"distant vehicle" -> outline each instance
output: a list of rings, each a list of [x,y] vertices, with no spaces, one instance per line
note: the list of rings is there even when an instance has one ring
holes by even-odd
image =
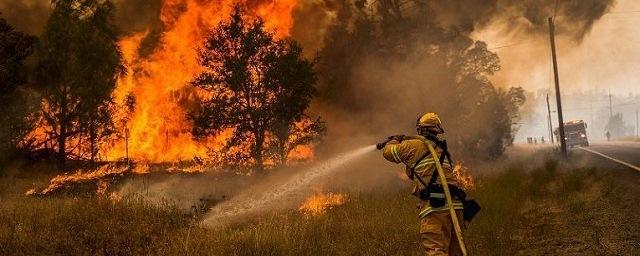
[[[565,137],[565,142],[568,147],[581,146],[585,147],[589,146],[589,143],[586,131],[587,125],[583,120],[574,120],[564,123]],[[554,134],[559,142],[559,131],[557,127],[554,131]]]

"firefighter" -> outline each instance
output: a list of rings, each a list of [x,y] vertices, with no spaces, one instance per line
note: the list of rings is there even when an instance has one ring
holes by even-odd
[[[406,174],[414,183],[412,194],[421,198],[419,205],[420,231],[423,246],[426,250],[426,255],[462,255],[447,205],[434,205],[424,195],[426,190],[425,184],[428,180],[429,184],[437,182],[437,172],[434,158],[430,153],[427,143],[433,147],[437,153],[445,173],[445,176],[453,195],[456,190],[451,188],[458,188],[453,176],[452,165],[446,146],[446,141],[442,141],[439,137],[445,133],[438,115],[434,113],[426,113],[417,120],[416,127],[418,136],[409,136],[399,135],[390,137],[385,143],[377,145],[383,150],[384,159],[396,163],[403,163],[406,167]],[[458,223],[463,223],[463,203],[453,196],[453,206],[458,216]]]

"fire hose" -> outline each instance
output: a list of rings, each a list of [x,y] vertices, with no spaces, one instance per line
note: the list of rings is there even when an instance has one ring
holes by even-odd
[[[465,244],[463,240],[461,227],[459,222],[454,208],[451,194],[449,188],[450,187],[446,185],[442,185],[448,206],[450,215],[452,221],[459,245],[461,249],[463,256],[467,256],[467,252]],[[427,144],[430,151],[434,159],[434,160],[441,184],[448,184],[445,175],[444,171],[441,165],[437,154],[435,150],[431,144]]]
[[[444,192],[450,215],[451,219],[461,251],[462,251],[463,256],[467,255],[466,247],[463,239],[461,227],[454,208],[451,193],[447,185],[442,186]],[[446,179],[445,174],[436,151],[430,143],[426,143],[430,152],[434,159],[439,178],[440,184],[449,184]],[[389,142],[398,136],[392,136],[383,142],[376,144],[376,148],[379,150],[383,148]],[[426,184],[418,177],[423,184],[426,188]],[[457,165],[455,168],[459,168]]]

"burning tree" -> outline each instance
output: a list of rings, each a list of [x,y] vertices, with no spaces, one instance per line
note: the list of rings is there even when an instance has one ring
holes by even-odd
[[[36,38],[17,31],[3,19],[0,17],[0,106],[3,110],[3,114],[0,117],[0,160],[7,157],[8,154],[15,150],[20,142],[32,127],[32,123],[29,119],[37,104],[33,104],[35,97],[31,97],[29,91],[23,88],[27,81],[27,77],[24,65],[24,60],[33,53],[35,48]]]
[[[269,142],[269,152],[278,164],[282,165],[286,163],[287,158],[292,150],[299,146],[312,143],[321,139],[326,130],[325,124],[320,118],[312,119],[298,114],[297,116],[287,116],[287,111],[282,111],[280,116],[274,125],[270,129],[274,136],[274,139]]]
[[[315,92],[314,84],[316,80],[312,62],[302,59],[302,49],[295,41],[275,39],[273,34],[265,31],[262,19],[256,18],[252,23],[245,23],[242,11],[236,6],[229,20],[221,23],[210,32],[199,52],[199,62],[204,69],[191,83],[205,92],[199,101],[199,107],[189,115],[194,123],[193,134],[197,137],[204,137],[217,134],[225,130],[232,129],[233,133],[227,144],[225,152],[234,147],[248,145],[250,152],[237,152],[226,155],[225,160],[253,162],[255,171],[263,173],[268,148],[274,148],[279,156],[279,162],[284,162],[286,155],[291,149],[291,142],[295,140],[294,144],[308,144],[310,140],[301,138],[314,138],[323,131],[324,127],[319,119],[311,122],[303,114],[308,107]]]
[[[108,1],[84,0],[53,0],[55,7],[45,28],[38,50],[38,61],[36,71],[37,84],[42,87],[43,101],[41,114],[47,140],[56,143],[60,168],[65,169],[65,161],[69,154],[76,158],[95,160],[99,142],[114,131],[111,114],[112,96],[117,77],[124,71],[118,46],[116,29],[112,19],[113,5]]]

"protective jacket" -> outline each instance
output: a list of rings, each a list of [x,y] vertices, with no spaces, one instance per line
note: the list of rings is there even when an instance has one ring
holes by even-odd
[[[404,163],[407,175],[412,179],[413,173],[411,169],[425,181],[431,180],[431,176],[437,173],[434,157],[430,155],[429,146],[432,146],[438,154],[438,158],[445,157],[442,155],[443,149],[439,147],[433,142],[422,136],[417,135],[415,136],[406,137],[400,141],[394,139],[385,144],[383,151],[383,157],[389,161],[396,163]],[[448,210],[447,206],[437,207],[431,207],[428,201],[422,201],[422,205],[419,217],[424,219],[429,213]],[[451,163],[445,160],[442,165],[448,183],[457,186],[453,175]],[[411,193],[417,196],[424,187],[417,179],[413,179],[415,184]],[[454,210],[463,209],[462,203],[458,200],[454,200]]]

